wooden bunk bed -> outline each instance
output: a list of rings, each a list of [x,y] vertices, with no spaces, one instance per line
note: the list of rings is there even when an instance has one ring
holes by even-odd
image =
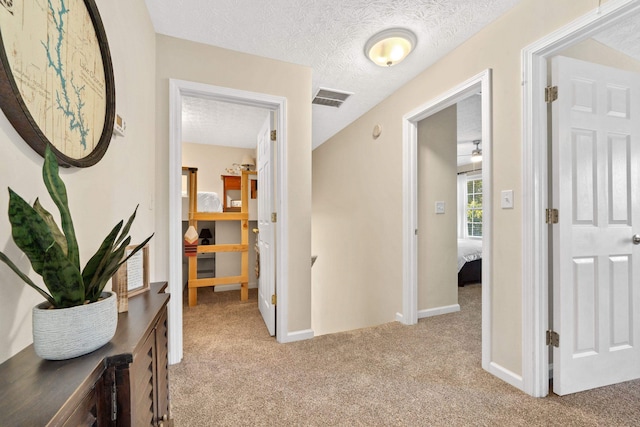
[[[248,301],[249,260],[249,175],[255,175],[256,171],[242,171],[241,178],[241,206],[239,212],[198,212],[197,195],[197,168],[183,166],[182,170],[188,174],[188,218],[189,226],[193,226],[198,230],[198,221],[240,221],[241,239],[240,244],[226,244],[198,245],[196,256],[188,257],[188,298],[189,306],[197,306],[197,289],[203,287],[213,287],[217,285],[224,285],[240,283],[241,287],[241,301]],[[241,254],[241,270],[240,275],[234,276],[203,278],[198,278],[198,254],[217,253],[221,252],[237,252]]]

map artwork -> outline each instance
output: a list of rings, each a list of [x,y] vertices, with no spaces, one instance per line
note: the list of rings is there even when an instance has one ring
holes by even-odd
[[[11,0],[0,0],[0,31],[16,85],[31,115],[41,131],[57,149],[71,158],[80,159],[90,154],[99,142],[105,121],[106,99],[105,76],[100,47],[91,19],[82,0],[34,0],[18,2]]]

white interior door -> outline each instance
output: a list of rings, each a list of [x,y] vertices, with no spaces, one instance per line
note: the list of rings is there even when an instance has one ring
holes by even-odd
[[[275,113],[271,112],[269,117],[263,126],[258,136],[257,147],[258,202],[258,244],[260,256],[258,287],[258,304],[262,316],[271,336],[275,336],[275,304],[273,304],[272,297],[275,293],[275,264],[274,225],[270,216],[275,212],[273,203],[274,197],[273,191],[274,185],[273,164],[276,142],[271,140],[271,132],[275,127]]]
[[[563,57],[555,57],[552,63],[552,84],[558,87],[558,98],[552,105],[552,137],[553,204],[559,211],[559,222],[553,226],[553,329],[559,333],[559,346],[553,350],[553,391],[561,395],[629,380],[640,377],[640,246],[634,243],[633,235],[640,234],[640,115],[640,75],[603,66]]]

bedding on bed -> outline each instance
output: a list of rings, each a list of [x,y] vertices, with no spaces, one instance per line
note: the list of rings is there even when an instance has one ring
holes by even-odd
[[[482,240],[478,239],[458,239],[458,257],[457,261],[458,269],[459,273],[465,263],[481,259],[482,257]]]
[[[197,208],[198,212],[222,212],[223,210],[222,204],[219,197],[217,193],[213,192],[198,192],[197,197]]]

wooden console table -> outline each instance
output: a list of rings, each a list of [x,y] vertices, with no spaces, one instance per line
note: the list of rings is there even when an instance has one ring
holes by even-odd
[[[113,339],[105,346],[85,356],[63,361],[46,361],[36,355],[31,345],[0,365],[0,425],[17,426],[172,426],[169,406],[167,344],[167,303],[170,295],[163,293],[167,283],[152,283],[150,291],[130,298],[128,312],[119,314],[117,330]]]

